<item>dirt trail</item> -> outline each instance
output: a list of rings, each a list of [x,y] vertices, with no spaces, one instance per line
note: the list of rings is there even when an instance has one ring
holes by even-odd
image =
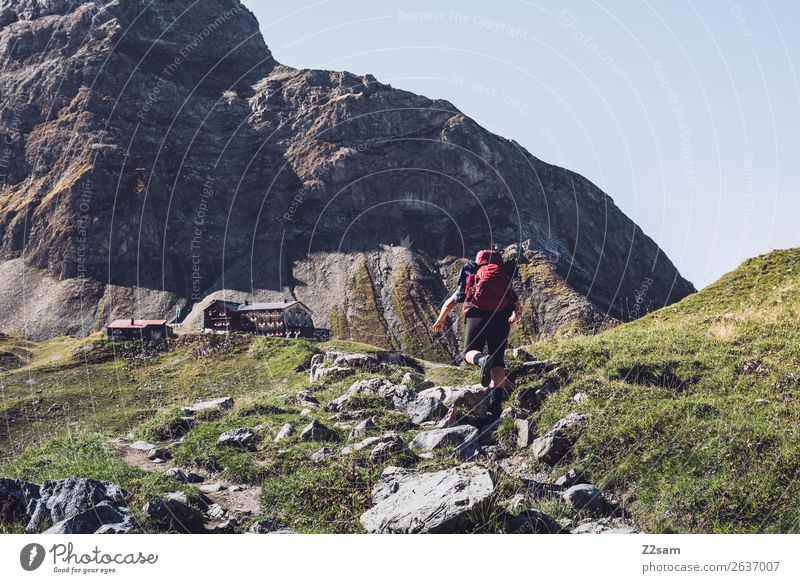
[[[238,522],[250,516],[256,516],[260,514],[259,498],[260,487],[249,484],[237,484],[223,478],[217,474],[204,469],[193,468],[177,465],[170,460],[160,463],[155,463],[148,459],[148,451],[132,448],[129,443],[115,441],[110,444],[110,450],[113,457],[122,463],[139,468],[149,472],[155,472],[166,473],[170,468],[179,467],[187,472],[191,471],[203,478],[203,482],[195,484],[206,498],[210,506],[216,502],[226,513],[219,517],[213,517],[206,515],[205,525],[207,529],[211,530],[230,519],[234,519]],[[217,485],[221,487],[218,491],[203,492],[202,486]],[[168,443],[153,443],[157,448],[168,447]]]

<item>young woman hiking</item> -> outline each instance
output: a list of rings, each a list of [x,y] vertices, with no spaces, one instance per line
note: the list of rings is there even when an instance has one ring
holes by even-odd
[[[512,286],[512,275],[506,267],[499,252],[491,249],[478,252],[475,260],[467,263],[462,269],[457,282],[457,290],[445,301],[432,330],[437,333],[443,329],[447,317],[457,303],[464,303],[463,309],[466,324],[463,357],[465,361],[480,368],[481,385],[495,389],[490,393],[489,410],[492,415],[499,417],[501,402],[506,384],[504,356],[510,327],[516,320],[520,312],[519,300]]]

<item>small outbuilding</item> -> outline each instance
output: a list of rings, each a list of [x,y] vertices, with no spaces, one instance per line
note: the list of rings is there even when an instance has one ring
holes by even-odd
[[[152,341],[164,339],[169,336],[169,330],[166,320],[148,320],[126,319],[117,319],[107,326],[108,339],[119,341],[143,340],[148,341]]]

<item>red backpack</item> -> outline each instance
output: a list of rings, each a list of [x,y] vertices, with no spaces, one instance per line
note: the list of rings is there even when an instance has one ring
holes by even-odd
[[[478,269],[467,277],[465,289],[465,299],[463,309],[465,314],[469,309],[474,308],[478,310],[492,312],[505,309],[509,303],[508,295],[511,289],[511,279],[504,266],[499,252],[492,250],[480,251],[477,258]]]

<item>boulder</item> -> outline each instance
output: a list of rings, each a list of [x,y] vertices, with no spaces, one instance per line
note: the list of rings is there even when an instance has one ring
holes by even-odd
[[[525,419],[513,419],[516,437],[516,441],[515,444],[517,448],[522,449],[527,447],[530,445],[532,436],[530,420]]]
[[[530,509],[508,519],[505,531],[511,534],[557,534],[565,532],[558,522],[551,516],[540,510]]]
[[[218,445],[224,445],[231,446],[243,449],[255,450],[255,446],[258,439],[257,435],[251,428],[239,428],[237,429],[230,430],[221,434],[217,441]]]
[[[357,443],[346,447],[341,450],[341,455],[348,455],[357,451],[360,451],[369,447],[371,447],[381,442],[381,437],[374,436],[372,437],[368,437]]]
[[[573,400],[577,403],[581,403],[585,401],[589,398],[588,394],[584,392],[578,392],[573,396]]]
[[[408,410],[412,423],[419,425],[427,421],[437,421],[450,407],[454,405],[456,413],[453,420],[453,424],[470,424],[479,426],[489,419],[488,411],[489,393],[490,389],[477,385],[469,386],[435,387],[418,392],[417,397]],[[427,398],[440,402],[439,406],[434,405],[430,402],[426,402]]]
[[[360,371],[376,371],[381,368],[381,364],[375,357],[361,353],[347,353],[337,356],[334,360],[334,366],[339,367],[346,367],[356,369]]]
[[[324,379],[335,380],[344,378],[355,373],[355,368],[334,366],[332,367],[313,367],[310,372],[311,381],[319,381]]]
[[[171,459],[172,455],[170,451],[165,448],[155,447],[157,448],[150,449],[147,454],[147,458],[152,461],[157,459],[166,460]]]
[[[536,459],[551,466],[555,465],[569,452],[572,445],[571,441],[557,434],[547,435],[533,440],[531,447],[534,455]]]
[[[419,474],[409,470],[391,466],[384,470],[372,493],[374,506],[361,515],[360,522],[368,533],[452,533],[471,532],[480,527],[479,511],[489,504],[495,489],[494,479],[488,469],[474,464],[464,464],[460,466],[437,472]]]
[[[130,516],[130,511],[125,507],[117,507],[106,500],[97,505],[56,523],[51,527],[44,531],[44,534],[117,534],[129,533],[133,527]]]
[[[397,410],[405,410],[414,399],[414,392],[404,385],[396,385],[392,383],[388,379],[377,377],[354,382],[347,390],[347,391],[327,405],[326,410],[331,411],[339,411],[343,409],[347,409],[349,403],[355,396],[364,394],[377,396],[385,400],[389,406]]]
[[[224,397],[215,399],[199,402],[191,406],[184,408],[184,414],[191,416],[203,410],[224,410],[232,408],[234,404],[233,397]]]
[[[226,488],[222,485],[218,484],[205,484],[198,487],[199,491],[207,494],[211,493],[215,493],[223,490]]]
[[[273,440],[275,442],[281,441],[281,440],[294,434],[295,432],[294,428],[289,422],[283,425],[275,436]]]
[[[113,506],[118,507],[124,506],[131,495],[119,485],[111,482],[75,477],[71,477],[60,480],[47,480],[40,487],[40,498],[26,528],[30,532],[36,532],[97,506],[102,502],[107,501]]]
[[[311,461],[316,463],[320,463],[324,461],[334,453],[334,449],[331,447],[325,446],[315,452],[310,456]]]
[[[209,518],[216,519],[222,518],[225,514],[225,510],[217,503],[212,503],[208,508],[206,512]]]
[[[157,446],[153,444],[143,440],[139,440],[129,445],[129,448],[144,451],[149,451],[157,447]]]
[[[567,489],[562,495],[562,499],[574,509],[577,511],[586,511],[595,514],[607,514],[611,509],[601,492],[596,486],[589,484],[577,484]]]
[[[583,474],[578,473],[575,469],[571,469],[561,476],[555,481],[555,485],[562,488],[568,488],[576,484],[585,483],[585,478],[584,480]]]
[[[442,401],[437,398],[432,396],[424,397],[418,397],[412,402],[411,402],[407,410],[412,424],[419,426],[427,422],[433,422],[437,421],[446,415],[448,407],[444,405]]]
[[[334,441],[338,438],[336,432],[326,426],[316,419],[313,419],[302,431],[299,438],[303,441]]]
[[[383,463],[393,455],[405,452],[407,449],[405,444],[400,436],[392,433],[384,436],[379,439],[379,443],[375,445],[370,454],[370,461],[374,463]]]
[[[421,374],[414,372],[406,372],[402,378],[401,383],[411,388],[415,391],[419,391],[432,388],[436,385],[433,381],[427,380]]]
[[[581,414],[573,412],[568,415],[557,422],[548,430],[548,434],[559,433],[564,434],[578,428],[588,421],[590,414]]]
[[[183,469],[176,467],[166,470],[165,475],[168,477],[173,478],[179,481],[184,483],[188,482],[188,478],[186,474]]]
[[[352,441],[361,437],[365,434],[371,429],[374,429],[376,426],[375,422],[376,418],[374,416],[363,420],[356,425],[351,431],[348,439]]]
[[[445,447],[457,447],[473,440],[478,436],[480,430],[470,425],[460,425],[441,429],[437,429],[420,433],[409,443],[409,447],[415,450],[430,451]]]
[[[165,497],[148,502],[144,508],[145,515],[152,520],[160,529],[172,532],[199,533],[204,533],[204,519],[202,513],[191,505],[186,495],[181,492],[175,492],[166,495]]]
[[[40,498],[40,489],[38,485],[21,480],[8,478],[0,478],[0,523],[10,524],[27,523],[33,515]]]

